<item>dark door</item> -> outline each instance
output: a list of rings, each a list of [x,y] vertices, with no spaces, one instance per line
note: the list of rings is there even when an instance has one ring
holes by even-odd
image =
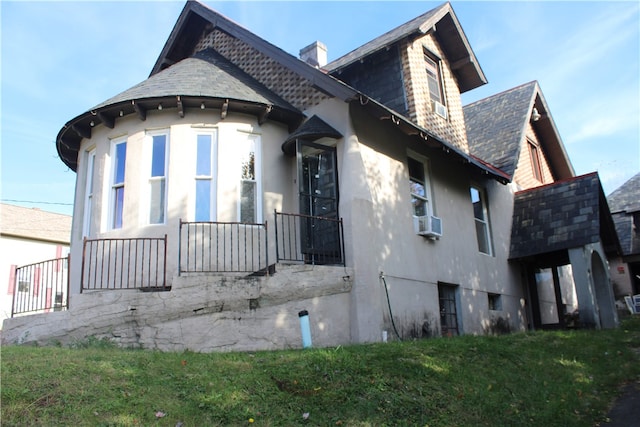
[[[335,148],[299,140],[297,150],[300,214],[302,215],[300,223],[302,252],[305,256],[305,262],[319,264],[329,264],[340,262],[341,249],[338,216],[338,194],[337,161]]]
[[[459,334],[456,297],[456,286],[440,284],[438,286],[440,312],[441,330],[442,336],[451,336]]]

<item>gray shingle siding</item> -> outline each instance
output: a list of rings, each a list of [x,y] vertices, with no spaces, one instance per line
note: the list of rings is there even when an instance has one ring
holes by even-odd
[[[534,81],[493,96],[478,101],[468,105],[463,108],[468,141],[471,154],[506,172],[509,176],[513,176],[516,170],[524,128],[524,124],[528,122],[530,107],[536,88],[536,82]]]
[[[514,209],[510,253],[510,258],[515,259],[577,247],[600,241],[600,184],[596,173],[517,193],[514,200]]]
[[[608,196],[608,203],[611,210],[619,240],[622,248],[623,255],[627,256],[631,255],[640,254],[640,224],[636,224],[636,228],[634,228],[634,213],[638,216],[637,212],[640,211],[640,172],[630,179]]]
[[[363,59],[363,62],[356,62],[334,76],[350,86],[383,104],[389,108],[403,115],[408,116],[408,110],[403,82],[402,67],[397,46],[387,50],[383,50]]]

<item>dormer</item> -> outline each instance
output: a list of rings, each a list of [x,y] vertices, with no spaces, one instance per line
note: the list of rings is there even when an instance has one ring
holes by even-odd
[[[469,152],[460,95],[487,82],[450,4],[446,3],[394,29],[336,60],[324,67],[330,74],[395,111],[466,153]]]

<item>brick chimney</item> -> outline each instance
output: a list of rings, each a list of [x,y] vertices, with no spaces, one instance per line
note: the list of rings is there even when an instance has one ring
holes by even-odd
[[[315,67],[322,67],[327,64],[327,48],[325,44],[319,41],[315,41],[315,42],[301,49],[299,53],[300,59]]]

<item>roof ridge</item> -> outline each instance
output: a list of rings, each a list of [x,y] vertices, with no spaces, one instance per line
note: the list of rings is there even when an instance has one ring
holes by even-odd
[[[394,32],[405,26],[409,26],[415,30],[421,30],[421,25],[411,26],[409,24],[420,22],[434,14],[441,9],[448,6],[450,9],[451,5],[448,1],[438,6],[427,11],[416,17],[397,25],[384,33],[372,39],[344,54],[330,62],[323,67],[322,68],[330,72],[354,62],[356,60],[352,60],[335,68],[331,65],[337,63],[341,60],[359,50],[364,50],[363,54],[357,57],[364,57],[376,51],[367,51],[366,46],[375,46],[379,40],[383,39]],[[393,42],[397,41],[396,37]]]
[[[521,84],[517,86],[480,99],[463,106],[463,109],[466,109],[467,107],[471,107],[477,104],[493,99],[500,96],[504,96],[518,90],[520,90],[527,86],[532,85],[536,85],[539,89],[539,84],[537,80],[534,80],[529,82]]]

